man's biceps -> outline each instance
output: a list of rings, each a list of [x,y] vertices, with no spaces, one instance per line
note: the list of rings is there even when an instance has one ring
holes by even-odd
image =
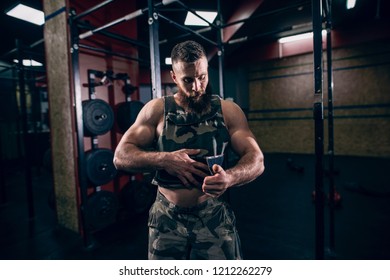
[[[237,135],[236,137],[232,137],[231,143],[232,145],[233,150],[239,154],[242,155],[249,151],[252,151],[253,149],[257,149],[258,145],[256,139],[250,134],[242,134],[241,136]]]
[[[154,132],[147,126],[140,125],[136,127],[131,127],[126,134],[127,140],[127,142],[137,145],[146,145],[153,142],[154,138]]]

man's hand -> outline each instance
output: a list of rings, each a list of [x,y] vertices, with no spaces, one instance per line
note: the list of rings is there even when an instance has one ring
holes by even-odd
[[[203,178],[209,175],[208,166],[191,158],[193,156],[199,154],[200,150],[198,149],[182,149],[177,151],[171,152],[166,154],[164,168],[170,175],[177,176],[186,187],[200,185],[200,181],[196,180],[194,176],[199,176],[197,177]]]
[[[223,168],[219,165],[215,164],[212,167],[212,168],[214,175],[205,177],[203,182],[202,189],[204,193],[210,196],[214,197],[218,197],[222,195],[227,189],[229,185],[228,184],[228,178],[227,174]]]

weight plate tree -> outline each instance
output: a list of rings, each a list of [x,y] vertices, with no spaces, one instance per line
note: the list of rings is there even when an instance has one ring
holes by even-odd
[[[112,129],[114,122],[114,114],[112,109],[108,103],[104,100],[95,98],[95,86],[104,86],[103,82],[96,83],[95,78],[105,79],[112,75],[111,71],[104,72],[88,69],[88,80],[89,100],[82,101],[83,117],[83,126],[84,136],[90,136],[92,148],[88,151],[84,152],[85,164],[85,174],[90,187],[94,187],[94,192],[88,195],[87,199],[85,212],[86,216],[87,226],[89,230],[99,230],[115,222],[119,204],[116,194],[110,191],[102,190],[101,186],[106,184],[113,180],[117,175],[117,171],[113,163],[114,154],[112,150],[104,148],[99,148],[98,143],[98,135],[102,135],[108,132]]]

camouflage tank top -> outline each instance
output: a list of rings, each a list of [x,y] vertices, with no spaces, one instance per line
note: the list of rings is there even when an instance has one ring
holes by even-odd
[[[168,96],[164,97],[164,125],[163,130],[157,141],[157,150],[170,152],[182,149],[201,149],[200,153],[192,158],[206,164],[205,157],[214,155],[213,141],[217,143],[217,154],[221,154],[223,142],[230,144],[230,136],[225,124],[222,112],[220,96],[213,95],[211,99],[211,109],[209,113],[201,116],[193,113],[185,112],[183,108],[176,104],[173,96]],[[153,183],[165,188],[186,188],[177,177],[172,176],[163,170],[158,170],[154,178]],[[195,177],[200,183],[194,187],[200,188],[204,178]]]

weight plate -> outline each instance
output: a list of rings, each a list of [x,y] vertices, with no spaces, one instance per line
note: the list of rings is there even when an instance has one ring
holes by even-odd
[[[83,113],[84,134],[87,136],[103,135],[104,134],[111,130],[114,122],[114,114],[112,109],[108,103],[103,100],[99,99],[95,99],[91,100],[82,101]]]
[[[128,182],[121,190],[121,197],[124,208],[130,213],[140,214],[144,213],[149,210],[154,201],[156,197],[156,187],[152,185],[145,182],[137,181],[133,180]]]
[[[101,229],[115,222],[117,217],[118,208],[119,205],[117,197],[113,192],[101,190],[92,194],[88,197],[86,213],[87,217],[87,222],[90,228],[97,230]]]
[[[116,176],[117,172],[116,168],[113,164],[113,159],[114,155],[112,151],[108,149],[98,148],[100,149],[93,149],[85,153],[86,169],[87,178],[92,184],[96,186],[100,186],[106,184],[112,180]]]
[[[119,103],[117,107],[117,113],[116,120],[119,128],[122,133],[124,133],[135,121],[141,109],[142,109],[144,105],[145,104],[140,101],[131,101],[129,102]]]

